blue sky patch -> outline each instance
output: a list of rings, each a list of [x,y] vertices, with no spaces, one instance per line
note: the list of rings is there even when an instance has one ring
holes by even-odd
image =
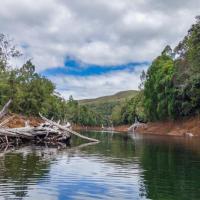
[[[86,76],[99,75],[107,73],[116,71],[129,70],[133,70],[135,67],[147,65],[150,63],[146,62],[134,62],[120,65],[112,66],[111,65],[103,66],[91,64],[87,64],[72,58],[68,58],[65,60],[64,67],[59,67],[47,69],[41,72],[42,75],[47,76],[63,75],[80,76]]]

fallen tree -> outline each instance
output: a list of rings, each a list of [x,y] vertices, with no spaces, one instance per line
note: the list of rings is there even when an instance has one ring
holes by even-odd
[[[80,134],[72,130],[65,126],[63,126],[46,118],[40,114],[40,117],[45,121],[48,123],[53,125],[54,126],[58,127],[60,129],[69,133],[77,136],[83,139],[93,142],[99,142],[99,140],[87,137]]]
[[[61,125],[60,122],[55,122],[46,118],[40,114],[41,119],[42,118],[44,122],[39,125],[40,126],[34,127],[29,126],[28,122],[27,122],[25,127],[15,128],[6,128],[5,126],[9,121],[12,117],[9,117],[3,120],[0,124],[0,150],[6,148],[18,145],[21,143],[30,142],[44,143],[62,146],[65,144],[69,143],[70,141],[71,136],[74,135],[91,142],[99,142],[98,140],[84,136],[72,130],[68,122],[67,125]],[[9,106],[12,101],[10,100],[9,100],[0,112],[0,119],[4,117],[7,111]]]

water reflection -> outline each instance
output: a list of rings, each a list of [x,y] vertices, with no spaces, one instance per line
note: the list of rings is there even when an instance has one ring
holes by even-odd
[[[95,137],[102,142],[94,145],[88,145],[82,144],[82,140],[73,137],[73,145],[70,149],[60,150],[53,148],[49,148],[33,146],[25,147],[14,152],[7,153],[0,157],[0,199],[57,199],[61,200],[68,199],[167,199],[171,200],[188,199],[200,199],[200,141],[177,138],[157,137],[149,136],[117,134],[90,132],[86,135]]]
[[[32,151],[29,154],[26,150],[28,149],[21,149],[21,152],[17,153],[8,153],[1,157],[0,160],[0,189],[1,187],[0,194],[2,197],[3,195],[5,199],[11,196],[21,199],[27,195],[28,189],[28,185],[31,184],[35,184],[35,180],[36,180],[48,173],[49,164],[50,163],[45,160],[44,161],[41,155],[37,155],[36,152]]]
[[[157,139],[154,137],[152,138],[146,138],[143,147],[141,158],[141,163],[144,170],[144,177],[147,195],[148,198],[153,199],[166,199],[172,200],[179,199],[183,200],[194,199],[200,199],[200,141],[195,139],[177,138],[170,138],[170,139],[166,137]]]

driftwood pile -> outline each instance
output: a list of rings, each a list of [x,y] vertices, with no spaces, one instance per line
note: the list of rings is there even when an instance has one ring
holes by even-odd
[[[2,122],[0,124],[0,150],[3,149],[21,144],[27,142],[45,143],[49,144],[62,146],[70,142],[71,135],[75,135],[83,139],[87,140],[91,142],[98,142],[98,140],[84,136],[72,130],[68,122],[68,125],[62,125],[58,122],[55,122],[46,118],[40,114],[40,116],[43,120],[45,122],[36,127],[30,127],[27,122],[25,127],[17,128],[8,128],[4,127],[9,121],[12,117],[7,118]],[[3,108],[0,113],[0,119],[5,115],[11,102],[11,99]]]

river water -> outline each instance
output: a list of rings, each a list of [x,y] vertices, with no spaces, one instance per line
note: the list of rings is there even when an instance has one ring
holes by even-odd
[[[61,150],[54,148],[33,146],[23,147],[15,151],[4,154],[0,154],[0,199],[49,200],[55,200],[78,199],[82,200],[99,199],[110,199],[114,200],[131,199],[173,200],[200,200],[200,141],[197,139],[150,136],[132,135],[95,132],[84,133],[102,141],[98,144],[92,145],[82,145],[80,139],[74,138],[72,147],[67,149]]]

